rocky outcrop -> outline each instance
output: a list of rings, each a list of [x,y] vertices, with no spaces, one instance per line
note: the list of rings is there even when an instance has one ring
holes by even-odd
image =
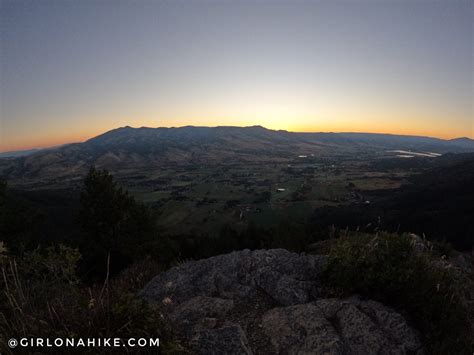
[[[377,302],[357,298],[339,299],[325,297],[320,278],[326,257],[292,253],[282,249],[252,251],[246,250],[186,263],[158,275],[141,291],[141,297],[149,302],[161,305],[170,320],[174,322],[193,350],[200,354],[404,354],[423,353],[422,346],[418,333],[410,327],[402,316],[393,310]]]
[[[304,303],[317,295],[319,286],[318,277],[321,273],[325,258],[324,256],[299,255],[282,249],[273,250],[241,251],[183,264],[157,276],[147,285],[142,293],[143,297],[153,302],[161,301],[166,302],[165,298],[169,298],[172,306],[179,304],[196,296],[219,297],[225,299],[252,300],[260,290],[264,292],[276,301],[284,305]]]
[[[270,338],[275,353],[305,354],[380,354],[384,353],[393,354],[415,353],[421,349],[421,343],[415,331],[408,327],[405,321],[399,314],[377,302],[369,301],[364,301],[354,298],[348,300],[324,299],[311,303],[287,307],[275,308],[269,311],[263,316],[262,323],[265,334]]]

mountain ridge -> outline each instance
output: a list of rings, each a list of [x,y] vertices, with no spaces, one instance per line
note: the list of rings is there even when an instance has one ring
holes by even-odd
[[[267,128],[260,125],[244,126],[231,126],[233,125],[225,126],[198,126],[192,125],[165,127],[164,126],[158,127],[147,127],[149,126],[134,127],[127,125],[126,126],[118,127],[105,132],[89,139],[82,143],[90,141],[107,134],[120,131],[145,130],[171,130],[194,129],[222,130],[227,129],[258,129],[267,131],[301,135],[341,135],[362,136],[395,137],[415,139],[426,139],[447,142],[468,142],[474,144],[474,139],[465,136],[463,137],[457,137],[449,139],[445,139],[437,137],[418,135],[387,133],[358,132],[350,131],[335,132],[333,131],[328,132],[320,131],[315,132],[291,131],[281,129],[277,130]]]
[[[0,152],[0,159],[7,158],[21,157],[49,150],[61,148],[65,146],[85,143],[97,141],[97,139],[119,133],[138,131],[151,131],[156,130],[161,131],[198,130],[237,130],[241,129],[245,130],[250,129],[271,132],[277,132],[285,134],[294,135],[322,137],[326,137],[330,136],[337,137],[348,137],[357,138],[368,137],[391,138],[414,139],[421,139],[436,142],[444,142],[448,144],[458,145],[464,147],[474,147],[474,139],[465,136],[448,139],[428,136],[387,133],[352,132],[353,131],[333,132],[326,132],[322,131],[316,132],[302,132],[283,130],[284,129],[275,130],[266,128],[260,125],[244,126],[198,126],[190,125],[175,127],[147,127],[149,126],[134,127],[127,125],[109,130],[81,142],[72,142],[61,145],[42,148],[23,149],[17,150],[11,150]]]
[[[399,150],[425,152],[433,152],[437,154],[474,152],[474,140],[443,140],[438,138],[365,133],[310,133],[290,132],[283,130],[272,130],[259,126],[238,127],[234,126],[225,126],[209,127],[204,126],[164,127],[155,128],[145,127],[136,128],[124,126],[106,132],[81,143],[74,143],[54,148],[41,150],[25,156],[0,159],[0,176],[8,179],[37,180],[42,182],[68,178],[76,179],[84,174],[90,166],[107,169],[115,173],[122,171],[149,171],[163,166],[243,163],[246,164],[284,162],[289,162],[297,157],[313,156],[322,159],[333,159],[363,156],[380,157],[390,151]]]

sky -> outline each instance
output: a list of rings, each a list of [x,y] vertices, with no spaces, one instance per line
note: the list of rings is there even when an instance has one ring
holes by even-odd
[[[80,0],[40,1],[2,0],[0,13],[0,151],[49,146],[84,140],[111,129],[126,125],[155,127],[193,125],[211,126],[224,125],[261,125],[268,128],[295,131],[373,132],[432,136],[446,138],[465,136],[474,138],[473,102],[474,98],[473,29],[474,1],[384,0],[281,1],[259,0],[248,1],[148,0]]]

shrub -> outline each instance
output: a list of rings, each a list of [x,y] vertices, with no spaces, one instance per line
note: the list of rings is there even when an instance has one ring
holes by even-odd
[[[328,285],[335,287],[336,291],[342,295],[357,293],[380,301],[406,312],[424,336],[431,353],[448,354],[459,354],[472,352],[471,331],[464,295],[462,276],[437,259],[428,252],[421,253],[414,250],[410,237],[406,235],[379,234],[375,235],[357,235],[338,239],[331,249],[325,272],[325,277]]]
[[[76,266],[80,256],[77,250],[60,245],[58,247],[38,248],[17,259],[7,256],[3,250],[0,258],[2,278],[0,288],[6,290],[0,297],[0,352],[11,353],[6,345],[9,338],[34,337],[53,338],[57,337],[96,338],[100,337],[139,338],[160,338],[160,351],[171,351],[183,349],[159,309],[144,302],[135,295],[158,269],[158,265],[149,258],[125,270],[113,279],[106,278],[104,283],[91,286],[82,283],[76,276]],[[114,349],[114,352],[130,352],[130,349]],[[98,349],[90,348],[87,352],[94,353]],[[151,349],[142,348],[143,353]]]

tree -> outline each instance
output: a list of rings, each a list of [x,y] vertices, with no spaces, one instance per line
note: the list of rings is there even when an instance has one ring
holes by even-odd
[[[93,166],[84,180],[84,186],[81,193],[80,202],[79,220],[84,237],[83,255],[87,268],[100,272],[105,271],[108,256],[110,255],[111,265],[111,271],[115,272],[121,269],[131,262],[149,254],[155,253],[159,243],[155,221],[149,208],[139,203],[115,182],[112,175],[104,170],[96,170]]]
[[[5,181],[0,180],[0,243],[2,243],[2,246],[5,239],[6,213],[6,189],[7,185]]]
[[[25,250],[31,249],[37,246],[43,236],[40,232],[44,218],[43,214],[36,208],[19,196],[12,194],[7,185],[6,181],[0,180],[0,241],[4,242],[10,251],[15,254],[19,254]]]
[[[0,232],[3,231],[5,223],[6,215],[6,191],[7,185],[6,181],[0,180]]]
[[[7,185],[6,181],[0,180],[0,209],[1,207],[2,209],[6,202],[6,191]]]

